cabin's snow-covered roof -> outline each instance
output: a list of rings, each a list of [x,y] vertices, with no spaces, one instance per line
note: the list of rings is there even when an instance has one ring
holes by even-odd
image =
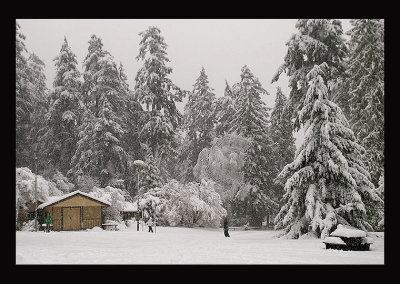
[[[79,194],[89,198],[100,202],[106,204],[110,206],[111,204],[107,201],[94,197],[86,193],[77,190],[62,196],[53,197],[49,197],[49,201],[45,202],[38,206],[38,209],[41,209],[65,199],[69,198],[75,195]]]

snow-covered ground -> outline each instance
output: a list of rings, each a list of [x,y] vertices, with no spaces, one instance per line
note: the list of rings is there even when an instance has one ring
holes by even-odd
[[[21,231],[16,232],[16,264],[384,264],[384,242],[383,233],[371,234],[374,240],[369,251],[354,251],[326,250],[322,240],[313,238],[295,240],[275,238],[279,231],[230,231],[231,238],[225,238],[222,229],[189,228],[173,227],[157,227],[156,233],[148,233],[146,228],[142,231],[136,231],[136,227],[131,227],[124,230],[116,231],[106,231],[96,228],[91,230],[70,232],[53,232],[49,233]]]

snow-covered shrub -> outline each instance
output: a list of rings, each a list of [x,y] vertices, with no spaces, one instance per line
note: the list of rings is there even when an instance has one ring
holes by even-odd
[[[25,221],[27,221],[27,210],[31,209],[32,204],[34,204],[35,200],[35,175],[28,167],[16,168],[16,198],[17,222],[17,226],[21,225]],[[49,197],[56,196],[60,196],[64,193],[58,189],[56,184],[43,178],[41,175],[37,175],[37,200],[42,203],[49,201]]]
[[[33,220],[29,220],[24,222],[23,223],[20,229],[22,231],[35,231],[35,226],[34,228],[35,221]]]
[[[194,176],[199,183],[203,179],[210,179],[216,182],[215,188],[221,197],[223,202],[231,201],[239,188],[243,178],[243,174],[241,170],[245,163],[244,159],[246,150],[249,146],[250,140],[235,134],[228,134],[220,138],[217,138],[213,140],[211,148],[204,148],[199,154],[197,162],[193,170]]]
[[[179,195],[179,190],[181,185],[177,180],[172,180],[160,187],[156,187],[151,189],[143,195],[139,197],[139,210],[143,210],[145,212],[144,217],[147,218],[149,214],[154,216],[154,209],[156,213],[155,216],[157,220],[157,224],[164,225],[173,226],[177,226],[180,222],[181,217],[178,209],[181,203]]]
[[[35,174],[28,168],[16,168],[16,184],[17,206],[26,209],[28,204],[35,202]],[[41,176],[42,175],[37,175],[37,188],[36,186],[37,193],[37,197],[38,201],[43,202],[48,201],[49,196],[59,196],[63,195],[63,192],[59,190],[54,182],[48,181]]]
[[[214,182],[210,180],[208,181],[202,179],[200,184],[196,183],[189,183],[184,186],[184,190],[182,191],[183,203],[185,206],[182,207],[183,211],[182,222],[184,225],[191,226],[218,227],[222,218],[226,215],[226,210],[222,206],[222,202],[219,194],[214,191]]]
[[[109,186],[103,188],[99,188],[95,186],[88,194],[92,196],[110,202],[111,206],[104,209],[104,216],[105,220],[110,220],[118,222],[122,222],[122,217],[120,213],[125,206],[125,201],[126,203],[125,197],[126,193],[121,189]]]
[[[226,215],[226,211],[222,206],[221,198],[214,188],[215,183],[211,181],[202,180],[201,183],[194,183],[182,184],[175,180],[171,180],[160,188],[155,188],[151,189],[140,198],[139,206],[145,211],[145,217],[154,216],[154,210],[156,213],[157,224],[175,226],[180,225],[192,227],[195,226],[214,227],[218,227],[222,218]]]
[[[122,222],[118,222],[117,229],[118,230],[124,230],[128,227],[127,226],[122,220]]]

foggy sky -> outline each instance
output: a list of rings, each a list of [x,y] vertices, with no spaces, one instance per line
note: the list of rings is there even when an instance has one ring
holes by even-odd
[[[270,94],[262,98],[270,108],[274,106],[275,96],[277,86],[281,87],[284,94],[288,97],[289,92],[287,75],[282,74],[278,82],[271,84],[272,77],[283,62],[287,49],[286,43],[297,30],[295,27],[296,19],[16,19],[21,27],[20,32],[26,36],[25,44],[29,53],[33,52],[46,64],[45,73],[47,80],[47,86],[51,89],[55,74],[54,58],[59,54],[65,36],[71,49],[77,58],[79,71],[82,71],[82,63],[88,52],[88,41],[93,33],[102,39],[104,49],[110,52],[117,64],[123,64],[130,88],[134,87],[136,74],[143,62],[135,60],[139,50],[140,32],[144,31],[150,26],[158,26],[167,45],[168,66],[172,67],[172,73],[169,77],[174,83],[182,89],[192,91],[195,80],[199,77],[201,68],[204,67],[209,80],[209,84],[217,97],[223,96],[226,79],[231,86],[240,80],[241,68],[246,64]],[[350,29],[350,24],[348,20],[341,20],[344,32]],[[296,147],[299,147],[303,137],[302,131],[296,135]],[[177,103],[178,108],[183,112],[185,100],[181,103]]]

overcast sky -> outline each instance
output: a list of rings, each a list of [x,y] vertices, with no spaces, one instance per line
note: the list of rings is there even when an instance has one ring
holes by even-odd
[[[295,27],[296,19],[16,19],[21,27],[20,32],[26,36],[25,44],[29,52],[34,52],[46,65],[45,71],[48,87],[51,88],[55,74],[54,58],[58,55],[65,35],[72,50],[77,57],[79,68],[82,72],[82,62],[88,52],[88,42],[92,34],[102,38],[103,48],[111,53],[117,63],[122,62],[132,90],[134,86],[136,73],[143,63],[136,60],[139,51],[140,33],[150,26],[158,26],[167,45],[167,54],[170,61],[168,66],[172,67],[173,71],[170,77],[173,82],[182,89],[191,91],[203,65],[209,79],[209,83],[218,97],[223,95],[225,87],[225,79],[231,85],[240,81],[241,68],[246,64],[270,95],[263,98],[269,108],[274,106],[275,95],[277,86],[281,87],[284,94],[289,96],[288,79],[284,73],[277,82],[271,84],[272,77],[282,63],[287,50],[286,43],[297,30]],[[341,19],[345,33],[351,26],[348,20]],[[296,137],[296,147],[300,145],[303,133],[298,133]],[[178,104],[178,108],[183,111],[184,102]]]

